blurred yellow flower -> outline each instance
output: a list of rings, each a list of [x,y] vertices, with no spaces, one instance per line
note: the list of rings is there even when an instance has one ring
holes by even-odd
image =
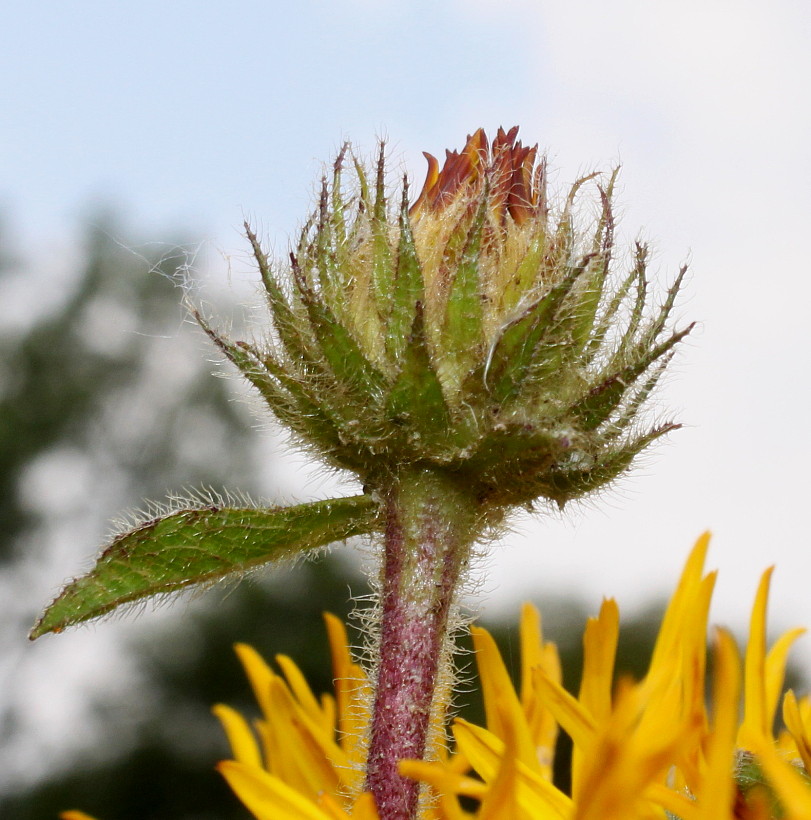
[[[240,714],[228,706],[218,704],[213,710],[223,725],[235,759],[219,763],[218,768],[248,809],[261,820],[330,820],[352,816],[366,820],[378,820],[371,795],[361,793],[364,757],[362,741],[367,723],[371,691],[363,670],[351,659],[344,625],[329,613],[325,617],[331,647],[335,694],[316,698],[296,665],[286,656],[277,656],[276,661],[283,675],[276,674],[249,645],[240,644],[236,648],[263,715],[255,725],[256,734]]]
[[[803,630],[789,630],[766,651],[766,615],[771,569],[764,573],[755,600],[744,662],[729,632],[717,629],[710,653],[714,663],[711,693],[705,691],[708,615],[716,574],[703,572],[709,538],[705,534],[693,549],[665,614],[646,676],[639,682],[623,679],[614,684],[614,669],[620,613],[614,600],[604,600],[598,616],[588,621],[584,636],[584,669],[577,697],[563,689],[557,649],[543,638],[540,614],[527,604],[521,615],[521,681],[517,692],[491,635],[475,626],[472,630],[486,713],[486,729],[457,718],[452,728],[455,748],[436,761],[401,761],[401,773],[425,784],[420,818],[424,820],[717,820],[811,820],[811,791],[804,773],[811,762],[811,700],[787,693],[782,704],[786,729],[775,739],[772,728],[782,686],[788,650]],[[370,795],[363,792],[364,744],[370,694],[368,678],[350,656],[343,624],[327,615],[336,693],[316,699],[292,660],[278,656],[279,676],[247,645],[237,649],[263,713],[253,732],[241,716],[227,706],[214,707],[228,734],[234,758],[218,766],[239,798],[259,820],[335,820],[339,818],[379,818]],[[563,792],[551,781],[555,744],[560,728],[573,739],[571,795]],[[760,777],[760,788],[742,789],[739,774],[749,760]],[[479,806],[471,813],[470,798]]]

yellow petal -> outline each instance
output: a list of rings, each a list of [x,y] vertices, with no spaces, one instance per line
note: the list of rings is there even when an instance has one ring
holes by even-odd
[[[329,816],[330,820],[347,820],[351,815],[346,812],[335,797],[327,793],[318,794],[317,803],[318,807],[324,811]]]
[[[458,749],[480,776],[487,782],[493,780],[497,774],[499,762],[504,750],[504,742],[486,729],[472,724],[458,717],[454,722],[452,730]]]
[[[506,736],[501,761],[497,775],[481,804],[477,820],[568,820],[571,810],[571,802],[567,797],[518,758],[518,738],[514,725],[508,718],[508,711],[505,707],[503,717]]]
[[[651,803],[647,793],[650,786],[661,781],[680,746],[688,740],[695,742],[693,725],[673,725],[669,717],[663,715],[658,722],[650,720],[645,724],[639,719],[649,710],[658,712],[658,705],[650,703],[643,685],[632,685],[627,682],[618,688],[613,711],[608,722],[597,730],[595,739],[585,757],[582,781],[575,796],[576,807],[575,820],[599,820],[603,818],[650,817],[661,817],[661,809]]]
[[[488,728],[497,736],[504,737],[505,723],[510,723],[516,742],[516,750],[519,760],[532,768],[538,768],[538,761],[534,744],[530,736],[525,715],[520,704],[509,675],[494,640],[486,630],[472,626],[471,629],[484,702]]]
[[[705,689],[708,623],[710,606],[717,576],[717,572],[711,572],[701,580],[690,603],[683,612],[679,641],[680,650],[679,654],[680,664],[678,671],[683,689],[681,715],[686,716],[696,711],[705,714]],[[665,678],[673,675],[673,671],[664,671]]]
[[[806,771],[811,771],[811,736],[809,732],[809,724],[804,721],[799,704],[793,691],[789,690],[784,697],[783,708],[783,718],[787,728],[793,739]]]
[[[774,567],[770,567],[762,575],[757,592],[750,621],[750,630],[747,646],[745,666],[745,685],[744,728],[747,733],[754,733],[760,736],[771,735],[771,727],[768,718],[765,683],[766,631],[768,602],[770,582]]]
[[[619,632],[619,608],[614,600],[604,600],[597,618],[590,618],[587,622],[583,639],[584,653],[583,666],[578,701],[585,712],[595,721],[605,721],[611,713],[614,666]],[[571,762],[573,794],[578,794],[582,776],[585,742],[581,737],[581,742],[574,745]]]
[[[619,632],[619,608],[613,599],[603,600],[598,619],[590,618],[587,623],[583,640],[584,650],[583,667],[579,698],[581,704],[595,720],[604,720],[611,713],[611,695],[615,658]]]
[[[532,690],[532,681],[531,674],[534,667],[541,665],[543,661],[542,648],[543,643],[541,621],[541,615],[538,609],[530,604],[526,603],[522,605],[520,621],[521,675],[521,701],[526,711],[528,705],[527,698]]]
[[[487,785],[481,780],[452,771],[447,766],[434,762],[410,760],[401,760],[398,765],[398,769],[403,776],[431,785],[438,794],[455,794],[475,798],[481,800],[487,791]]]
[[[59,816],[60,820],[96,820],[93,817],[83,812],[75,810],[62,811]]]
[[[257,651],[250,645],[240,643],[235,645],[235,650],[247,676],[256,700],[265,716],[269,715],[272,710],[272,705],[270,699],[270,690],[271,682],[278,677],[272,670]]]
[[[503,778],[512,782],[513,775],[508,768],[507,773],[501,773],[506,757],[516,758],[515,751],[508,751],[507,744],[487,730],[469,723],[461,719],[454,721],[453,732],[460,750],[477,772],[490,787],[503,774]],[[515,760],[514,764],[509,764],[515,768],[517,780],[517,799],[521,805],[542,806],[544,811],[554,811],[553,817],[567,818],[571,807],[571,800],[535,771],[519,760]],[[514,738],[512,724],[506,720],[503,724],[508,738]],[[504,801],[503,785],[499,789],[500,800]],[[546,818],[546,814],[537,816]],[[495,805],[502,805],[496,800]]]
[[[331,694],[323,693],[320,697],[320,707],[323,717],[324,727],[329,730],[331,736],[335,737],[337,732],[337,708],[335,699]]]
[[[770,784],[776,793],[785,812],[784,816],[793,820],[809,820],[811,816],[811,788],[794,766],[781,758],[768,738],[761,736],[755,739],[753,750]]]
[[[353,807],[352,816],[353,820],[379,820],[379,818],[373,798],[370,793],[363,793],[357,799]]]
[[[552,780],[555,747],[558,734],[558,723],[536,694],[533,677],[535,668],[542,667],[551,679],[560,683],[562,678],[560,659],[556,647],[553,643],[543,641],[540,612],[529,603],[522,606],[520,631],[521,641],[521,705],[524,712],[531,740],[534,746],[540,774],[548,780]]]
[[[315,721],[321,723],[326,731],[333,732],[335,727],[330,723],[326,723],[324,714],[308,683],[296,664],[288,656],[280,654],[275,658],[278,665],[282,671],[293,694],[307,714]]]
[[[329,752],[340,759],[341,764],[348,764],[339,747],[326,736],[319,724],[311,720],[304,710],[295,702],[288,688],[279,677],[271,682],[270,698],[272,705],[267,721],[269,742],[271,746],[268,755],[268,769],[290,785],[315,799],[320,792],[325,791],[332,793],[337,789],[339,777]]]
[[[477,816],[478,820],[529,820],[518,804],[517,795],[517,781],[516,760],[514,754],[505,754],[502,759],[498,775],[486,793]],[[541,814],[536,814],[537,820],[546,820],[545,816]]]
[[[765,664],[766,704],[769,727],[773,725],[775,713],[783,687],[788,653],[795,641],[807,631],[803,628],[796,628],[783,634],[774,644],[767,654]]]
[[[680,643],[681,629],[685,611],[691,605],[700,585],[710,537],[709,533],[704,533],[697,541],[687,560],[675,593],[672,597],[665,613],[656,642],[650,666],[652,670],[662,665],[669,666],[671,662],[670,657]]]
[[[535,670],[535,684],[539,694],[560,725],[572,739],[574,744],[583,748],[587,748],[593,740],[595,729],[595,722],[591,716],[576,699],[559,684],[549,678],[541,668]]]
[[[368,705],[371,701],[368,682],[359,665],[353,662],[349,649],[346,629],[342,621],[329,613],[323,613],[331,649],[333,674],[337,712],[337,724],[340,745],[353,762],[359,765],[363,762],[362,740],[368,719]]]
[[[733,771],[736,730],[739,706],[741,665],[738,651],[733,637],[726,630],[718,630],[714,649],[713,722],[706,753],[706,768],[697,798],[699,808],[694,820],[718,820],[729,816],[733,801],[734,788]]]
[[[226,734],[234,759],[243,763],[261,768],[262,762],[259,747],[255,737],[248,724],[239,712],[224,704],[217,704],[211,710],[220,721]]]
[[[217,765],[217,769],[225,778],[238,797],[258,820],[332,820],[328,815],[280,779],[269,774],[263,770],[233,761],[223,761]]]
[[[657,806],[665,810],[671,815],[682,820],[695,820],[696,803],[685,794],[658,782],[649,785],[645,790],[645,797]],[[714,820],[722,820],[722,816],[714,818]]]

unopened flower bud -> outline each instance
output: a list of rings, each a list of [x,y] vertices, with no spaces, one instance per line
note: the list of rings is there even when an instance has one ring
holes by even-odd
[[[481,129],[470,136],[461,152],[447,152],[443,166],[428,153],[428,175],[419,196],[411,204],[406,180],[396,204],[389,202],[382,145],[375,170],[369,171],[344,148],[336,159],[331,182],[324,181],[318,208],[305,227],[288,266],[271,265],[250,228],[248,234],[262,274],[275,331],[273,338],[256,345],[228,341],[207,328],[227,355],[258,388],[277,417],[336,466],[351,470],[372,487],[392,471],[416,465],[458,476],[484,506],[503,508],[544,498],[561,504],[601,487],[624,471],[643,448],[675,426],[639,427],[638,414],[669,361],[673,348],[691,329],[668,330],[668,318],[685,271],[680,272],[658,311],[648,312],[647,247],[637,243],[633,270],[616,280],[611,271],[614,242],[613,186],[617,173],[578,178],[561,204],[549,202],[545,159],[517,140],[517,128],[498,132],[491,144]],[[585,229],[575,207],[588,186],[596,192],[597,215]],[[343,180],[349,164],[353,184]]]

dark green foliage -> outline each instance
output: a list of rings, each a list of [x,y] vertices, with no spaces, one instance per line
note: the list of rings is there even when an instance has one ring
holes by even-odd
[[[140,505],[144,494],[161,496],[172,483],[187,486],[225,479],[245,471],[247,458],[236,443],[248,427],[221,384],[210,385],[210,368],[200,359],[189,364],[184,372],[183,395],[172,400],[168,383],[147,438],[134,442],[133,433],[113,421],[128,402],[143,401],[150,354],[158,339],[175,336],[184,316],[179,304],[180,269],[187,257],[174,246],[172,254],[153,253],[149,258],[141,257],[115,240],[120,232],[110,220],[87,233],[85,264],[67,288],[59,282],[59,291],[67,291],[62,303],[49,312],[39,311],[20,333],[0,332],[0,359],[3,363],[0,384],[0,561],[13,559],[23,535],[39,523],[38,517],[24,502],[18,486],[23,472],[33,460],[63,447],[85,453],[103,451],[109,464],[126,463],[132,492],[126,503]],[[212,444],[219,436],[224,449],[240,455],[213,475],[210,458],[185,458],[182,464],[174,457],[192,437],[195,423],[211,424]],[[105,318],[125,328],[113,342],[92,336],[91,327]]]

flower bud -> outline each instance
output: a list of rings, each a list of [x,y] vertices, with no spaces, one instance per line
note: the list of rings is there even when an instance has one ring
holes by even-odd
[[[614,242],[612,191],[617,172],[577,179],[561,204],[548,200],[545,159],[517,140],[517,127],[506,133],[500,129],[491,144],[481,128],[468,138],[462,151],[447,152],[443,166],[428,153],[428,175],[419,196],[411,203],[406,179],[397,203],[390,203],[383,146],[371,172],[344,147],[335,161],[331,182],[323,182],[318,208],[304,228],[288,266],[271,265],[250,228],[248,233],[267,294],[274,333],[260,344],[228,341],[203,324],[225,353],[258,389],[276,416],[331,464],[354,471],[371,488],[402,468],[418,466],[454,474],[486,505],[500,508],[546,498],[560,505],[602,487],[623,472],[642,449],[677,425],[639,427],[639,411],[665,369],[675,346],[693,326],[673,332],[666,325],[685,272],[683,267],[658,310],[648,311],[647,247],[637,243],[632,271],[616,280],[611,271]],[[596,191],[597,215],[586,228],[575,207],[588,186]],[[343,179],[350,165],[351,185]]]

